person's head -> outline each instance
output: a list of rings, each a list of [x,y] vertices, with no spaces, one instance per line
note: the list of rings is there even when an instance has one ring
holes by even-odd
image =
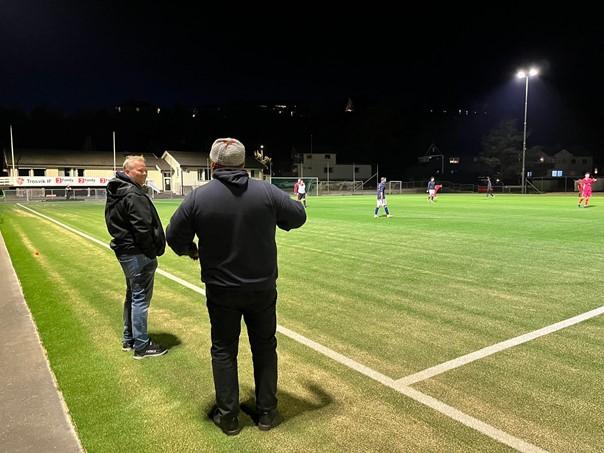
[[[300,177],[298,180],[299,185],[300,183],[303,184],[304,183],[302,179]]]
[[[243,144],[234,138],[219,138],[213,144],[210,153],[210,158],[212,170],[219,168],[243,168],[245,161],[245,148]]]
[[[490,181],[490,177],[488,175],[486,179]]]
[[[123,164],[123,170],[126,175],[135,183],[140,186],[144,185],[147,177],[147,168],[145,162],[144,156],[127,156]]]
[[[590,173],[588,172],[585,173],[585,178],[589,178],[590,177]]]
[[[436,179],[432,176],[430,180],[430,181],[434,181]]]
[[[384,182],[382,183],[386,182],[386,177],[381,177],[381,182]]]

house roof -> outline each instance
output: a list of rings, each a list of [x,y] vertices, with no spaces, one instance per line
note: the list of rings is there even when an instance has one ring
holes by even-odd
[[[88,168],[113,168],[113,151],[81,151],[50,149],[15,149],[15,166],[23,168],[47,168],[51,167]],[[150,153],[145,154],[143,153],[148,167],[158,167],[162,170],[169,170],[170,168],[166,162]],[[123,162],[127,155],[138,154],[131,152],[118,152],[116,155],[116,165],[121,168]],[[7,159],[10,166],[10,157],[7,152]]]
[[[566,158],[587,158],[591,160],[592,156],[586,155],[580,155],[574,154],[565,149],[562,149],[553,155],[553,157],[557,159]]]

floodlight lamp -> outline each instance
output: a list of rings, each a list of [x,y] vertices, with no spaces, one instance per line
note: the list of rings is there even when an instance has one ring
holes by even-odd
[[[529,76],[535,76],[539,74],[539,70],[536,68],[531,68],[529,71]]]
[[[526,78],[526,72],[522,70],[519,70],[516,75],[516,77],[520,79],[522,78]]]

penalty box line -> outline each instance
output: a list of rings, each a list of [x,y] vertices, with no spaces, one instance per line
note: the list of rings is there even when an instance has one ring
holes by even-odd
[[[509,434],[482,421],[466,414],[451,406],[426,394],[420,392],[358,362],[289,329],[278,324],[277,331],[291,339],[367,377],[388,387],[405,396],[491,438],[522,452],[545,452],[545,450]],[[18,203],[17,205],[26,210],[65,229],[106,248],[110,249],[109,245],[85,233]],[[205,292],[203,288],[191,284],[169,273],[158,268],[156,272],[196,292],[205,296]]]
[[[471,353],[412,374],[397,380],[396,383],[400,385],[412,385],[459,367],[502,351],[530,341],[577,324],[589,319],[596,317],[604,313],[604,305],[595,309],[542,328],[504,341],[484,348]]]

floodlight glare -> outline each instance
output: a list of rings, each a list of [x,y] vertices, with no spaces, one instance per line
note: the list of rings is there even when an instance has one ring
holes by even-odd
[[[531,68],[529,72],[529,76],[534,76],[538,75],[539,71],[537,68]]]
[[[516,75],[517,78],[525,78],[526,76],[526,75],[525,71],[521,70],[519,70]]]

